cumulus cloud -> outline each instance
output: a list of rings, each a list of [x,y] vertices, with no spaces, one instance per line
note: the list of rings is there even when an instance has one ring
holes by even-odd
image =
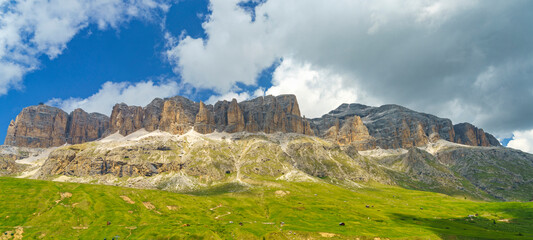
[[[525,152],[532,153],[533,155],[533,129],[529,130],[523,131],[517,131],[513,132],[513,139],[508,142],[507,147],[509,147],[521,150]]]
[[[299,100],[310,98],[324,88],[338,88],[355,94],[352,98],[361,103],[372,104],[376,102],[401,104],[411,108],[445,117],[451,116],[454,122],[469,121],[499,136],[515,130],[532,129],[533,109],[530,105],[533,101],[533,71],[533,31],[527,23],[533,22],[533,14],[528,10],[533,8],[533,2],[524,0],[512,1],[498,0],[489,2],[481,1],[440,0],[387,1],[343,0],[336,1],[304,0],[285,1],[281,0],[262,1],[252,10],[246,10],[239,6],[240,0],[211,0],[211,14],[202,25],[208,37],[204,39],[182,36],[169,48],[167,55],[175,68],[185,81],[197,87],[214,89],[221,95],[231,91],[237,82],[253,86],[259,73],[278,59],[292,59],[293,63],[307,64],[316,71],[332,73],[336,78],[317,78],[317,84],[309,84],[307,92],[298,93]],[[291,85],[296,78],[285,78],[281,82],[273,84],[295,91]]]
[[[96,24],[99,29],[116,28],[121,24],[134,18],[151,19],[159,13],[167,11],[169,7],[165,0],[98,0],[94,1],[88,0],[23,0],[19,1],[0,1],[0,95],[6,94],[10,88],[20,86],[20,82],[26,73],[39,67],[39,56],[46,55],[51,59],[58,56],[66,47],[68,42],[82,29],[92,24]]]
[[[357,102],[359,93],[356,88],[343,89],[342,84],[343,79],[348,77],[333,73],[327,69],[315,69],[311,64],[307,63],[296,62],[291,59],[285,59],[273,73],[272,87],[267,90],[265,94],[269,95],[294,94],[297,96],[301,112],[310,118],[319,117],[343,103],[350,102],[348,103]]]
[[[358,95],[364,95],[364,91],[358,91],[354,88],[346,89],[342,89],[342,80],[347,77],[333,73],[326,69],[317,69],[308,63],[297,62],[292,59],[284,59],[272,74],[272,85],[269,89],[258,88],[252,92],[240,91],[232,91],[219,95],[212,95],[205,103],[213,104],[219,101],[224,100],[231,101],[233,98],[240,102],[262,96],[269,95],[293,94],[297,96],[301,112],[308,118],[319,117],[328,112],[333,108],[347,102],[356,102],[358,99]]]
[[[129,105],[144,106],[150,103],[154,98],[158,97],[162,98],[175,96],[184,88],[180,86],[174,81],[169,81],[161,83],[155,83],[152,81],[146,81],[137,83],[121,82],[117,83],[111,82],[107,82],[102,85],[98,92],[86,98],[79,98],[59,99],[55,98],[50,100],[45,104],[58,107],[67,112],[70,112],[77,108],[81,108],[88,112],[98,112],[110,116],[113,106],[117,103],[125,103]]]
[[[230,101],[234,99],[235,99],[239,102],[243,101],[248,100],[255,97],[263,96],[264,92],[263,93],[262,89],[259,89],[254,92],[254,94],[251,94],[247,92],[233,92],[235,91],[230,92],[220,95],[214,95],[210,96],[206,102],[208,104],[214,104],[218,101],[224,101],[222,100]]]
[[[212,12],[207,21],[202,24],[209,36],[209,40],[184,36],[178,41],[170,40],[178,45],[172,46],[167,52],[170,61],[175,64],[174,71],[182,76],[184,81],[197,87],[213,89],[220,93],[225,93],[234,89],[234,83],[239,82],[249,85],[255,84],[256,78],[263,69],[270,66],[275,59],[276,53],[274,49],[259,40],[269,39],[269,26],[262,25],[263,21],[257,21],[256,24],[251,23],[251,16],[246,10],[237,6],[240,0],[226,0],[222,1],[211,1],[210,8]]]

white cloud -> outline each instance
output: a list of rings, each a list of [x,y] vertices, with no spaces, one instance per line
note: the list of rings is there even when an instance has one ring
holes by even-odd
[[[44,54],[52,59],[58,56],[66,47],[68,42],[82,29],[92,24],[97,24],[101,30],[109,27],[116,28],[122,23],[126,22],[133,18],[150,19],[158,13],[168,11],[168,6],[164,0],[155,1],[151,0],[22,0],[20,1],[0,1],[0,95],[6,94],[9,89],[20,84],[25,74],[39,67],[39,57]]]
[[[12,80],[14,79],[18,79],[22,78],[23,74],[29,69],[27,69],[19,65],[8,62],[4,62],[0,61],[0,95],[3,95],[7,93],[8,89],[16,85],[17,81]]]
[[[205,41],[200,38],[196,39],[186,36],[179,40],[178,44],[170,48],[167,53],[169,60],[175,64],[174,71],[182,76],[184,81],[200,88],[210,88],[222,94],[232,90],[235,83],[239,82],[249,85],[255,85],[258,74],[265,68],[269,67],[276,58],[276,51],[269,44],[265,44],[265,40],[271,38],[269,34],[270,28],[259,21],[252,23],[250,14],[236,5],[242,0],[219,0],[211,2],[210,9],[214,11],[203,25],[209,35],[209,40]]]
[[[532,153],[533,155],[533,129],[529,130],[523,131],[517,131],[513,132],[513,136],[512,140],[508,142],[507,147],[509,147],[521,150],[525,152]]]
[[[134,84],[126,82],[115,83],[111,82],[104,83],[98,92],[87,98],[79,98],[59,99],[55,98],[50,100],[45,104],[58,107],[68,112],[70,112],[77,108],[81,108],[88,112],[98,112],[110,116],[113,106],[117,103],[125,103],[129,105],[141,106],[145,106],[151,102],[154,98],[158,97],[162,98],[176,96],[183,89],[174,81],[170,81],[157,84],[151,81],[147,81],[145,82],[139,82]]]
[[[222,100],[230,101],[234,99],[235,99],[239,102],[245,101],[265,95],[265,92],[263,88],[257,88],[253,93],[245,92],[246,91],[240,92],[233,91],[220,95],[211,95],[206,102],[208,104],[214,104],[218,101],[224,101]]]
[[[261,71],[280,59],[291,59],[294,64],[309,64],[311,71],[325,72],[336,75],[339,79],[330,84],[330,78],[317,78],[315,85],[336,88],[357,93],[356,101],[366,104],[373,104],[377,98],[384,103],[394,103],[445,117],[451,115],[454,122],[468,121],[496,134],[506,134],[517,129],[531,129],[533,125],[533,109],[529,105],[533,101],[531,76],[533,71],[533,30],[524,22],[533,22],[533,16],[529,11],[533,6],[533,1],[513,1],[497,0],[487,4],[483,1],[439,0],[377,0],[373,1],[355,0],[324,1],[320,0],[268,0],[255,7],[255,22],[248,13],[236,5],[240,0],[211,0],[211,14],[203,24],[207,39],[195,39],[185,35],[172,44],[167,54],[174,67],[174,71],[182,75],[184,81],[196,87],[213,89],[221,95],[231,92],[237,82],[254,86],[256,78]],[[280,80],[274,85],[283,86],[284,91],[297,91],[298,87],[287,80]],[[312,99],[315,93],[311,90],[298,93],[300,101],[307,98]],[[453,106],[462,106],[456,111]]]
[[[310,118],[319,117],[327,113],[343,103],[347,103],[357,102],[359,94],[362,94],[362,91],[358,91],[354,88],[343,89],[343,79],[348,77],[336,74],[326,69],[315,69],[311,64],[296,62],[291,59],[285,59],[275,71],[273,74],[273,86],[266,91],[265,95],[296,94],[302,114]]]
[[[252,92],[239,92],[234,90],[220,95],[213,95],[205,102],[209,104],[214,104],[218,101],[224,100],[231,101],[233,98],[240,102],[262,96],[269,95],[293,94],[297,96],[298,101],[302,115],[304,115],[309,118],[319,117],[343,103],[350,102],[356,102],[359,95],[364,95],[364,93],[353,88],[345,89],[342,88],[342,81],[348,77],[333,73],[326,69],[320,69],[314,68],[311,64],[298,62],[292,59],[284,59],[275,70],[272,76],[272,86],[268,89],[258,88]]]
[[[210,96],[206,102],[208,104],[214,104],[218,101],[222,101],[225,100],[230,101],[233,99],[235,99],[239,102],[243,101],[248,100],[252,97],[251,96],[248,92],[235,93],[237,92],[228,92],[228,93],[221,95],[214,95]]]

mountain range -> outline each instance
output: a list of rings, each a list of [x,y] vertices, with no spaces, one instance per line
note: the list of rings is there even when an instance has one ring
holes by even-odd
[[[301,115],[296,97],[291,95],[261,97],[239,103],[235,100],[218,102],[214,105],[208,105],[178,96],[166,99],[155,99],[145,107],[116,104],[110,117],[77,109],[69,114],[57,108],[41,105],[26,107],[9,126],[5,144],[0,150],[0,175],[59,181],[106,184],[142,188],[149,188],[183,192],[228,184],[243,187],[275,181],[323,181],[345,187],[355,187],[375,183],[400,186],[406,188],[463,196],[475,199],[509,201],[529,201],[533,196],[533,155],[504,147],[490,134],[468,123],[453,125],[450,120],[414,111],[398,105],[384,105],[380,107],[371,107],[359,104],[344,104],[319,118],[309,119]]]
[[[25,108],[10,124],[4,145],[0,146],[0,229],[1,239],[73,239],[389,239],[528,239],[532,237],[533,155],[502,146],[492,135],[469,123],[452,124],[451,120],[415,111],[396,105],[373,107],[357,104],[343,104],[319,118],[306,118],[300,111],[296,97],[291,95],[261,97],[247,101],[220,101],[212,105],[192,101],[180,96],[154,100],[145,107],[115,104],[111,116],[76,109],[69,114],[58,108],[42,104]]]
[[[5,144],[13,146],[46,148],[70,144],[77,144],[96,140],[117,132],[124,136],[143,128],[150,132],[156,130],[177,134],[183,134],[193,129],[197,132],[203,134],[218,132],[234,133],[244,131],[252,133],[262,132],[269,134],[278,132],[285,133],[295,133],[320,137],[342,145],[353,144],[358,150],[407,148],[425,145],[438,139],[473,146],[500,146],[499,141],[490,134],[468,123],[453,124],[449,119],[441,118],[429,114],[421,113],[396,105],[385,105],[378,107],[371,107],[359,104],[344,104],[319,118],[309,119],[302,117],[296,97],[291,95],[261,97],[238,103],[234,98],[231,102],[220,101],[213,105],[207,105],[202,102],[195,102],[180,96],[164,99],[157,98],[145,107],[127,105],[123,103],[114,106],[110,117],[97,113],[87,113],[79,108],[69,114],[58,108],[45,105],[25,107],[8,128]]]

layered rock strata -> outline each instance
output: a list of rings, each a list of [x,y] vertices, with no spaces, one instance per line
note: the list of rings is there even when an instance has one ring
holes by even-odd
[[[42,148],[70,143],[74,144],[92,141],[112,133],[118,132],[122,135],[128,135],[142,128],[151,131],[159,130],[175,134],[183,134],[193,129],[201,134],[207,134],[215,131],[233,133],[242,131],[272,133],[294,133],[319,136],[342,145],[354,145],[358,151],[377,148],[408,148],[425,145],[440,139],[473,146],[500,146],[499,142],[491,135],[467,123],[458,124],[454,126],[450,120],[414,111],[398,105],[384,105],[380,107],[371,107],[359,104],[344,104],[319,118],[309,120],[302,117],[296,97],[292,95],[260,97],[239,103],[234,99],[230,101],[220,101],[213,105],[207,105],[202,102],[195,102],[180,96],[163,99],[157,98],[145,107],[127,105],[123,103],[115,105],[110,118],[101,114],[93,113],[89,114],[78,108],[69,115],[58,108],[42,105],[25,108],[9,126],[5,142],[6,145]]]
[[[488,133],[486,133],[481,129],[476,127],[469,123],[462,123],[454,125],[455,137],[455,142],[461,144],[477,146],[499,146],[499,141],[495,137]]]
[[[18,117],[9,126],[5,144],[9,145],[29,147],[43,147],[59,146],[67,143],[76,144],[95,140],[109,134],[117,132],[124,136],[143,128],[149,131],[159,130],[177,134],[183,134],[193,129],[198,132],[204,134],[211,133],[217,130],[232,133],[244,131],[272,133],[279,132],[288,133],[286,132],[313,135],[307,120],[301,117],[298,103],[294,95],[282,95],[276,97],[272,96],[260,97],[252,100],[239,103],[234,99],[230,102],[221,100],[214,105],[207,105],[202,102],[195,102],[180,96],[164,99],[157,98],[145,107],[129,106],[123,103],[114,105],[110,119],[104,115],[96,113],[89,114],[80,109],[76,109],[70,115],[59,109],[45,105],[33,106],[24,109]]]
[[[51,146],[58,146],[63,144],[67,141],[66,133],[68,121],[68,114],[57,108],[44,105],[39,105],[37,106],[31,106],[24,109],[22,111],[15,120],[11,122],[8,128],[5,143],[7,145],[20,146],[36,148],[43,148]]]
[[[75,144],[83,143],[89,141],[93,141],[102,137],[109,127],[109,118],[103,114],[97,113],[88,113],[78,108],[72,112],[69,116],[69,120],[67,126],[66,136],[65,136],[68,143]]]
[[[106,131],[109,127],[109,117],[98,113],[87,113],[81,109],[76,109],[70,115],[57,108],[44,105],[25,107],[13,122],[12,120],[8,128],[5,143],[7,145],[36,148],[45,148],[53,146],[59,146],[67,143],[76,144],[95,140],[103,136]]]
[[[351,144],[356,146],[358,150],[363,150],[372,149],[377,147],[385,149],[400,148],[409,148],[417,146],[422,146],[439,139],[443,139],[452,142],[475,146],[500,146],[499,142],[491,135],[487,136],[482,130],[479,130],[470,124],[466,125],[473,127],[463,131],[462,123],[454,126],[449,119],[439,118],[429,114],[421,113],[396,105],[385,105],[378,107],[372,107],[359,104],[343,104],[336,109],[324,115],[320,118],[312,119],[311,124],[316,135],[333,140],[342,145]]]

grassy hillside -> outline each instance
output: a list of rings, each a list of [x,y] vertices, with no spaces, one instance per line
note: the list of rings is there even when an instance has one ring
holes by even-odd
[[[533,239],[533,203],[491,202],[478,202],[435,193],[416,191],[382,185],[375,185],[351,190],[325,183],[290,183],[281,181],[255,187],[244,187],[234,184],[183,194],[154,190],[145,190],[106,186],[6,178],[0,178],[0,232],[4,238],[22,236],[26,239],[111,239],[116,236],[120,239],[296,239],[304,238],[313,239],[371,239],[375,237],[397,239]],[[338,226],[343,221],[346,226]]]

